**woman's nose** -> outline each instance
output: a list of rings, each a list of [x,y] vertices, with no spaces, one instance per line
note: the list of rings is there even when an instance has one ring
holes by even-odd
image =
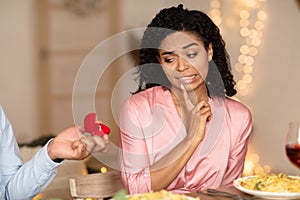
[[[183,71],[189,67],[189,66],[188,62],[184,59],[185,58],[179,57],[177,61],[177,66],[176,70],[179,71]]]

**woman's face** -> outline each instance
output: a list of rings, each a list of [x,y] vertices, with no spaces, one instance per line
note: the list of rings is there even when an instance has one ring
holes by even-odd
[[[158,59],[163,68],[164,72],[171,83],[173,88],[174,87],[180,89],[182,84],[189,90],[195,90],[205,86],[205,79],[207,75],[208,71],[208,63],[212,58],[213,52],[211,44],[206,51],[204,44],[202,40],[194,34],[186,32],[176,32],[167,36],[161,43],[159,50],[159,54]]]

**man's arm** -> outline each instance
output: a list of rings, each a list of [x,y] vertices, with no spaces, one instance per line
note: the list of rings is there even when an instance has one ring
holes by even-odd
[[[105,150],[108,143],[108,138],[96,138],[99,140],[103,140],[101,148],[97,143],[93,142],[89,144],[85,144],[83,138],[86,138],[77,127],[68,128],[60,133],[53,139],[49,140],[47,144],[43,148],[38,151],[34,157],[23,165],[19,150],[13,131],[12,127],[0,105],[0,184],[0,195],[1,199],[11,199],[15,200],[22,199],[30,199],[47,187],[57,173],[57,169],[60,165],[62,160],[66,159],[75,160],[81,160],[86,158],[90,155],[91,151],[97,149],[97,151]],[[90,141],[94,141],[94,136],[89,136],[91,137]]]

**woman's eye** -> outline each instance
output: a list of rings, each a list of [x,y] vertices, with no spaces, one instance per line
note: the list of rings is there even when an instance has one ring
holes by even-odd
[[[194,53],[188,53],[187,56],[189,58],[195,58],[193,57],[197,56],[198,53],[196,52]]]
[[[164,61],[166,63],[170,63],[174,61],[176,59],[174,58],[165,58]]]

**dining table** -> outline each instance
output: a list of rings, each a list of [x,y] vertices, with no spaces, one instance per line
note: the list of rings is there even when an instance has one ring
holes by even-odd
[[[235,197],[237,198],[232,197],[224,196],[214,193],[208,193],[205,191],[194,192],[187,195],[194,198],[199,197],[200,199],[201,200],[231,200],[229,199],[236,200],[268,200],[265,198],[263,198],[247,194],[240,191],[233,186],[227,186],[225,187],[215,188],[215,190],[216,190],[232,194],[240,196],[241,198]]]

